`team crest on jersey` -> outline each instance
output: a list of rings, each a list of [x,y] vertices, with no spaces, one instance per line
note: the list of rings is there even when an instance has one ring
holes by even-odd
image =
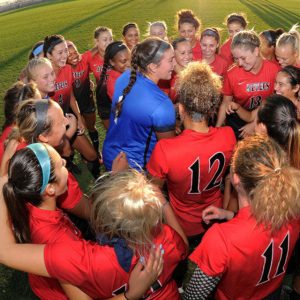
[[[73,78],[78,79],[76,78],[81,78],[85,72],[83,69],[82,71],[78,72],[73,72]]]
[[[68,87],[68,82],[66,81],[61,81],[63,82],[59,82],[55,83],[55,89],[56,91],[59,90],[63,89]]]
[[[104,66],[101,65],[99,66],[97,66],[96,70],[98,73],[102,72],[102,67]]]
[[[260,91],[269,90],[270,86],[270,83],[268,82],[259,82],[257,83],[251,83],[246,85],[246,90],[247,92],[251,92]]]

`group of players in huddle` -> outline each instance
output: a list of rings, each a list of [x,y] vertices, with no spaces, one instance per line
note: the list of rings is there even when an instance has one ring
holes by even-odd
[[[5,122],[0,140],[1,182],[3,193],[0,203],[0,263],[29,273],[30,287],[40,299],[187,299],[279,299],[283,280],[291,257],[300,255],[295,249],[300,230],[300,128],[299,124],[300,58],[300,35],[295,24],[287,33],[281,29],[264,31],[259,34],[247,28],[246,15],[234,13],[226,17],[229,39],[221,46],[218,28],[201,29],[201,22],[191,10],[181,10],[175,14],[179,37],[171,42],[167,35],[167,24],[162,21],[150,23],[146,38],[141,41],[138,25],[130,22],[123,27],[123,41],[113,41],[112,29],[98,26],[94,33],[95,48],[80,54],[75,44],[60,35],[47,36],[33,47],[27,65],[20,73],[20,80],[7,90],[4,99]],[[89,195],[83,194],[74,174],[79,171],[72,161],[75,149],[79,152],[96,181]],[[96,108],[106,133],[101,154],[96,123]],[[300,299],[300,279],[296,271],[291,299]],[[88,221],[88,234],[70,220],[69,216]],[[99,177],[102,161],[108,173]],[[92,72],[95,78],[96,85],[89,79]],[[180,296],[178,286],[183,288]]]

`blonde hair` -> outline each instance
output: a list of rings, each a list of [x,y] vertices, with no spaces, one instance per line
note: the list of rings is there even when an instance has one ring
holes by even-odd
[[[154,185],[150,183],[148,179],[142,174],[134,170],[128,170],[111,176],[107,176],[93,188],[91,195],[91,224],[97,234],[104,234],[110,239],[114,237],[119,237],[125,239],[126,243],[139,252],[143,252],[151,246],[152,240],[155,233],[155,229],[160,230],[160,225],[162,221],[162,205],[160,200],[162,195],[158,188]]]
[[[254,30],[244,30],[235,34],[232,41],[231,45],[231,49],[233,49],[237,47],[243,47],[252,51],[252,52],[256,49],[254,48],[259,48],[261,43],[258,35]]]
[[[242,186],[250,198],[250,204],[252,213],[256,220],[272,231],[278,230],[288,222],[300,216],[300,171],[290,166],[285,151],[273,140],[265,136],[257,136],[246,138],[238,143],[237,147],[232,159],[232,170],[239,176]]]
[[[165,37],[167,37],[167,25],[165,21],[156,21],[154,22],[148,22],[148,26],[146,32],[146,37],[151,36],[151,28],[154,27],[162,27],[164,29],[165,33]]]
[[[32,80],[35,81],[36,77],[36,69],[40,67],[41,65],[45,65],[45,64],[51,67],[52,70],[52,65],[49,59],[42,57],[44,58],[34,58],[29,61],[28,62],[24,70],[24,72],[26,79],[28,82]]]
[[[179,102],[184,106],[185,110],[194,121],[202,121],[203,118],[208,120],[209,118],[217,108],[220,102],[220,93],[222,85],[220,77],[213,72],[208,64],[203,62],[190,62],[185,69],[180,72],[178,80],[175,87]]]
[[[288,44],[292,46],[293,51],[297,53],[299,59],[300,57],[300,34],[298,30],[298,29],[300,26],[298,24],[294,24],[290,30],[289,31],[289,32],[282,33],[277,40],[276,44],[276,48],[277,47],[283,46]]]

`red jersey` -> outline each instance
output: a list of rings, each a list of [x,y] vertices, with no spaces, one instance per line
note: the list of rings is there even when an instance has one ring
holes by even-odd
[[[225,75],[223,90],[223,94],[227,96],[233,96],[234,101],[238,103],[246,109],[248,110],[252,110],[258,107],[264,99],[270,95],[274,93],[274,85],[276,76],[279,70],[277,65],[267,60],[263,60],[261,68],[257,74],[255,74],[246,71],[241,67],[234,65],[229,69]]]
[[[153,176],[166,180],[169,194],[170,202],[179,222],[187,236],[193,236],[205,232],[202,223],[202,211],[210,205],[214,205],[218,207],[222,207],[223,197],[220,190],[220,185],[226,169],[229,164],[236,141],[233,131],[230,127],[224,127],[216,128],[210,127],[208,133],[201,133],[191,130],[184,130],[182,134],[174,138],[160,140],[155,147],[153,152],[147,165],[148,172]]]
[[[193,61],[198,61],[202,60],[202,50],[200,44],[201,43],[197,40],[195,45],[192,49],[193,57]]]
[[[57,244],[48,244],[45,246],[44,257],[47,270],[52,277],[66,281],[78,287],[94,299],[105,299],[121,293],[127,290],[127,286],[129,275],[119,264],[113,247],[100,245],[82,240],[80,241]],[[181,237],[171,228],[166,225],[162,225],[162,232],[153,240],[156,245],[162,244],[165,251],[164,256],[164,267],[162,272],[157,281],[157,286],[162,286],[154,291],[147,293],[148,299],[157,299],[164,300],[171,299],[180,300],[176,283],[172,278],[173,272],[178,263],[186,257],[186,247]],[[134,256],[132,260],[132,269],[139,258]]]
[[[99,81],[103,66],[104,62],[103,57],[100,56],[99,53],[94,54],[94,55],[89,51],[90,52],[89,61],[90,68],[93,73],[97,83]]]
[[[66,192],[58,197],[57,201],[57,205],[61,208],[68,210],[73,209],[80,201],[83,195],[83,193],[80,188],[78,182],[74,176],[69,171],[68,173],[68,177],[67,184],[68,188]]]
[[[178,77],[178,74],[174,71],[173,70],[172,75],[170,82],[170,87],[169,96],[173,103],[177,102],[176,101],[176,95],[177,97],[176,93],[175,88],[176,81]]]
[[[77,99],[78,103],[81,102],[90,102],[93,97],[93,96],[90,85],[90,76],[89,78],[90,68],[89,62],[91,55],[91,53],[92,52],[88,51],[81,55],[81,61],[75,66],[71,66],[73,78],[73,89],[76,100]]]
[[[251,214],[250,207],[241,208],[236,217],[229,221],[221,224],[215,224],[206,233],[202,241],[190,257],[207,276],[222,276],[221,280],[217,286],[215,299],[234,299],[238,300],[247,299],[263,299],[277,289],[281,284],[286,270],[287,264],[290,258],[299,235],[299,220],[293,220],[273,234],[262,225],[258,225],[255,219]]]
[[[220,51],[220,56],[226,60],[228,64],[228,66],[234,63],[233,57],[231,51],[231,47],[232,39],[230,38],[221,46]]]
[[[113,69],[110,69],[108,73],[108,78],[106,82],[107,88],[107,93],[111,101],[113,97],[115,84],[117,79],[119,78],[122,73],[118,72]]]
[[[59,104],[62,108],[65,114],[69,112],[71,95],[72,89],[73,79],[72,70],[71,66],[67,64],[62,68],[59,71],[57,75],[56,73],[55,86],[55,91],[53,95],[49,94],[50,98],[54,100],[59,103]]]
[[[31,239],[32,243],[39,244],[57,243],[73,241],[81,239],[81,233],[69,219],[61,210],[57,209],[54,211],[41,209],[28,203],[27,206],[29,213]],[[62,300],[66,300],[68,299],[57,280],[51,278],[29,274],[29,279],[30,285],[33,291],[40,299],[45,300],[53,299]]]
[[[160,89],[167,95],[169,95],[170,89],[170,80],[161,80],[163,79],[159,80],[157,84]]]
[[[13,129],[13,125],[9,125],[11,126],[7,126],[3,131],[0,137],[0,164],[1,164],[3,156],[5,149],[5,142],[12,131]]]
[[[216,54],[215,56],[215,60],[211,63],[209,64],[212,70],[217,74],[223,78],[228,68],[228,62],[223,58],[220,55]]]

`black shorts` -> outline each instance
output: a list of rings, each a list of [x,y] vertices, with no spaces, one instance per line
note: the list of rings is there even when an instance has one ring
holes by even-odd
[[[111,100],[107,94],[106,84],[103,84],[101,88],[97,88],[96,94],[96,98],[98,113],[99,117],[103,120],[109,120],[111,111],[112,104]]]
[[[246,122],[239,118],[239,116],[235,113],[226,116],[226,120],[225,124],[233,129],[236,139],[238,140],[242,139],[239,136],[241,132],[238,130],[247,124]]]
[[[84,99],[82,98],[76,98],[78,105],[79,109],[82,115],[83,114],[94,113],[96,110],[94,101],[93,97],[89,97]]]

